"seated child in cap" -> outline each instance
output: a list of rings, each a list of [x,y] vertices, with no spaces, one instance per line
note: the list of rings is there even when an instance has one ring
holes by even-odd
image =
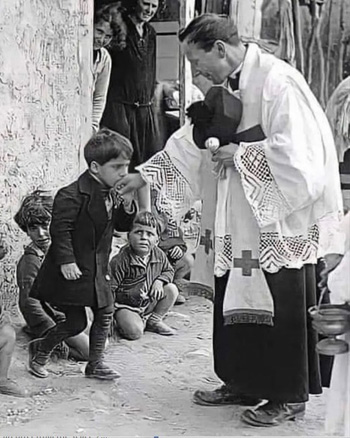
[[[211,150],[208,140],[211,138],[217,139],[219,147],[231,143],[250,142],[264,140],[265,136],[259,124],[244,131],[237,132],[242,116],[242,103],[235,93],[221,85],[214,85],[207,93],[204,100],[195,102],[188,107],[187,111],[187,115],[193,125],[193,140],[197,147],[201,149],[209,148],[214,155],[216,150]]]
[[[113,288],[115,295],[115,309],[114,318],[119,332],[125,339],[134,340],[140,338],[145,330],[151,331],[166,336],[176,333],[162,321],[165,315],[174,304],[178,295],[177,287],[172,283],[174,271],[165,254],[157,245],[159,239],[158,224],[153,214],[149,212],[141,212],[136,216],[131,230],[128,235],[128,244],[122,248],[118,254],[112,258],[110,264]]]
[[[152,212],[158,222],[159,230],[159,238],[158,247],[164,251],[170,263],[174,269],[174,277],[173,281],[177,286],[180,289],[181,280],[188,276],[190,273],[194,263],[194,258],[192,254],[187,251],[187,246],[184,240],[181,228],[164,213],[158,209],[156,199],[157,195],[156,191],[151,191],[152,208]],[[177,305],[185,303],[185,297],[181,295],[179,289],[179,293],[175,304]]]
[[[24,252],[17,265],[17,284],[19,288],[19,309],[27,325],[24,330],[27,334],[33,338],[40,338],[59,321],[65,319],[65,315],[48,304],[35,298],[30,297],[29,294],[51,242],[49,230],[52,215],[53,197],[47,192],[37,190],[25,197],[14,219],[18,226],[27,234],[31,241],[29,245],[24,248]],[[87,333],[81,333],[66,340],[69,350],[70,356],[77,360],[87,361],[89,353],[89,339]],[[61,356],[58,352],[63,352],[67,350],[62,343],[54,352]]]

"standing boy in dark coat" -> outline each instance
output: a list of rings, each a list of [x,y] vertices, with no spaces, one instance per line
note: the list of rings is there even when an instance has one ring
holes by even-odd
[[[85,146],[84,156],[89,168],[77,181],[61,189],[55,197],[50,231],[52,243],[31,291],[30,296],[47,302],[56,306],[66,315],[66,319],[51,329],[44,338],[29,343],[29,371],[37,377],[47,377],[48,373],[45,368],[52,350],[60,342],[83,331],[87,323],[85,307],[92,307],[94,319],[90,332],[90,345],[89,360],[85,370],[85,376],[110,380],[119,377],[118,373],[103,364],[103,355],[108,332],[113,315],[113,299],[108,272],[108,261],[111,248],[113,229],[128,231],[132,224],[136,211],[136,206],[131,197],[119,197],[112,189],[122,177],[126,175],[133,149],[130,141],[121,135],[107,129],[103,129],[94,135]]]

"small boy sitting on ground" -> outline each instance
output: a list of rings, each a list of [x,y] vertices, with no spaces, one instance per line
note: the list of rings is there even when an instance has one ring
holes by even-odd
[[[108,269],[108,264],[114,228],[120,231],[130,231],[136,211],[132,192],[124,197],[118,196],[114,188],[127,173],[133,149],[129,140],[120,134],[107,129],[102,129],[92,136],[84,148],[84,156],[89,168],[73,183],[59,190],[54,201],[50,233],[52,242],[31,290],[30,296],[54,305],[65,314],[65,320],[58,322],[42,339],[31,341],[29,351],[29,371],[36,376],[43,378],[48,376],[48,372],[45,368],[51,352],[57,344],[84,331],[87,324],[86,307],[90,307],[93,312],[93,320],[89,337],[89,359],[85,371],[85,377],[110,380],[120,377],[119,373],[107,366],[103,361],[103,357],[108,334],[113,317],[114,301]]]
[[[174,304],[178,295],[177,287],[172,283],[174,271],[163,251],[156,246],[159,240],[157,221],[151,212],[142,212],[137,215],[128,236],[128,245],[124,246],[117,255],[113,257],[110,264],[113,287],[115,294],[115,312],[114,316],[118,330],[123,337],[130,340],[135,340],[141,337],[145,329],[146,330],[167,336],[175,334],[174,330],[161,321],[169,310]]]
[[[48,193],[43,191],[37,190],[25,197],[14,219],[20,229],[26,233],[31,240],[31,243],[25,247],[23,254],[17,265],[17,282],[19,289],[19,309],[27,325],[24,330],[27,334],[33,338],[37,338],[41,337],[58,322],[65,319],[64,313],[58,311],[47,303],[38,300],[29,296],[30,291],[45,256],[49,248],[51,242],[49,230],[52,215],[53,197]],[[60,344],[55,350],[59,357],[67,357],[69,355],[76,360],[87,361],[89,353],[89,339],[87,333],[81,333],[76,336],[67,339],[65,343]]]

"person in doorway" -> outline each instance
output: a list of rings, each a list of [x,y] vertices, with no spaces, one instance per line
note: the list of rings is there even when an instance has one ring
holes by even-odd
[[[224,203],[216,203],[215,231],[223,231],[222,240],[215,239],[215,244],[221,248],[223,263],[215,274],[214,331],[213,337],[214,369],[224,385],[214,390],[195,391],[194,400],[198,404],[211,406],[228,404],[250,406],[242,415],[242,421],[257,427],[270,427],[286,422],[304,414],[309,393],[322,393],[322,383],[318,356],[315,349],[318,334],[312,329],[307,309],[316,303],[315,265],[319,256],[323,254],[338,229],[343,210],[336,153],[331,131],[325,115],[302,75],[294,68],[270,54],[265,53],[254,43],[244,45],[240,40],[235,23],[229,18],[206,13],[192,21],[179,35],[184,52],[192,66],[193,74],[202,74],[216,85],[224,86],[230,91],[239,95],[242,103],[242,116],[237,133],[260,127],[265,139],[242,141],[221,146],[212,156],[213,162],[230,169],[230,178],[222,186],[228,205],[236,205],[235,214],[227,210]],[[138,175],[130,175],[121,181],[119,193],[124,193],[141,185],[145,172]],[[182,139],[179,133],[175,139]]]
[[[60,321],[65,319],[65,314],[55,309],[47,303],[43,302],[29,296],[31,288],[39,271],[41,265],[51,243],[49,230],[52,214],[53,198],[51,194],[43,191],[37,190],[25,197],[19,209],[14,218],[21,230],[27,234],[31,241],[29,245],[25,247],[23,254],[17,265],[17,284],[19,288],[19,309],[26,323],[25,332],[33,338],[39,338],[43,336]],[[66,344],[69,349],[68,354],[76,360],[83,361],[87,361],[89,354],[89,338],[87,333],[81,333],[76,336],[67,339]],[[58,350],[64,352],[67,350],[62,344]]]
[[[159,0],[128,0],[123,3],[125,9],[124,18],[127,28],[126,47],[122,50],[115,48],[109,50],[112,58],[112,70],[106,106],[102,121],[102,125],[122,134],[130,140],[134,148],[134,152],[131,160],[130,171],[133,171],[134,167],[149,158],[159,149],[158,145],[156,121],[153,101],[156,83],[156,32],[149,22],[154,16],[158,8]]]
[[[110,264],[113,288],[115,293],[115,312],[114,316],[118,330],[123,337],[130,340],[136,340],[142,336],[144,329],[165,336],[175,335],[175,331],[163,322],[163,318],[174,304],[178,295],[177,287],[172,283],[174,272],[164,252],[156,246],[159,240],[157,219],[149,212],[141,212],[136,217],[128,237],[128,245],[124,246],[118,254],[112,259]]]
[[[122,17],[121,6],[121,1],[117,3],[101,7],[95,14],[94,19],[93,54],[93,104],[92,123],[93,131],[97,132],[100,126],[100,122],[105,108],[110,77],[112,65],[112,60],[106,48],[106,46],[121,50],[125,48],[126,28]]]
[[[32,341],[29,345],[29,368],[31,373],[38,377],[44,378],[49,375],[45,367],[55,346],[70,337],[78,335],[85,329],[87,322],[85,307],[90,307],[94,315],[89,337],[89,357],[85,372],[86,377],[109,380],[118,378],[119,374],[107,366],[103,361],[105,346],[113,314],[113,299],[108,272],[108,261],[111,248],[113,229],[128,231],[132,224],[136,211],[133,195],[117,196],[113,188],[120,178],[126,175],[133,149],[129,140],[119,134],[103,128],[89,140],[84,149],[84,156],[89,169],[82,174],[77,181],[59,190],[55,198],[50,229],[51,245],[30,292],[30,297],[45,301],[55,306],[65,314],[65,319],[57,323],[43,338]]]

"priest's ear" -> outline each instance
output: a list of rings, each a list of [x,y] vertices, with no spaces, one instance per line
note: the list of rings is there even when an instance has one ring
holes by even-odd
[[[215,40],[214,46],[217,52],[219,57],[223,59],[224,58],[226,57],[226,47],[225,42],[221,40],[217,40],[216,42]]]

